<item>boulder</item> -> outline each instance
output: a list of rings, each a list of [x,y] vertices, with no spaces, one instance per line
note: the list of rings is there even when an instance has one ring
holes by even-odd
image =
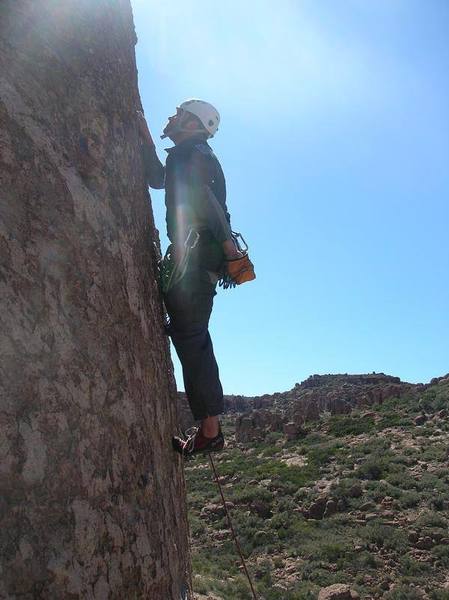
[[[250,505],[250,507],[251,511],[256,513],[259,516],[264,519],[270,518],[271,517],[273,513],[272,513],[270,505],[262,501],[258,500],[254,500]]]
[[[434,544],[433,540],[429,536],[425,536],[420,538],[415,542],[415,546],[417,549],[424,550],[428,550],[432,548]]]
[[[329,500],[328,500],[326,504],[325,509],[323,516],[325,518],[329,517],[337,512],[338,508],[337,502],[335,500],[331,499]]]
[[[283,427],[283,432],[286,436],[289,441],[293,440],[298,438],[301,432],[301,428],[296,424],[294,422],[290,421],[290,422],[284,424]]]
[[[318,595],[318,600],[356,600],[359,598],[359,594],[351,589],[348,585],[344,584],[334,584],[321,589]]]
[[[348,491],[348,496],[355,498],[362,496],[363,492],[363,490],[360,484],[358,483],[354,483]]]
[[[417,426],[420,426],[424,424],[427,420],[427,416],[423,414],[416,416],[413,423]]]
[[[326,496],[319,496],[316,500],[312,502],[308,509],[304,511],[304,515],[308,518],[313,519],[322,519],[325,512],[328,499]]]

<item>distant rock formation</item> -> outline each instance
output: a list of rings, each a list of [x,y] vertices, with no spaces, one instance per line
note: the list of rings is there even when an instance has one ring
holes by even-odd
[[[386,398],[400,397],[417,389],[416,385],[403,382],[398,378],[382,374],[358,375],[314,375],[295,387],[290,394],[290,401],[288,410],[292,421],[299,425],[305,422],[318,419],[321,413],[327,411],[333,414],[343,414],[348,413],[355,407],[362,407],[382,403]]]
[[[341,414],[349,413],[354,407],[368,407],[374,404],[382,403],[385,399],[422,391],[426,386],[422,384],[412,384],[402,381],[397,377],[374,373],[355,375],[343,374],[313,375],[287,392],[280,392],[253,397],[234,395],[225,397],[225,414],[235,414],[236,434],[236,441],[243,442],[261,439],[270,431],[282,432],[290,439],[294,439],[302,434],[302,427],[306,422],[318,419],[322,413]],[[189,427],[194,423],[184,393],[177,393],[180,403],[181,427]],[[445,378],[435,378],[434,383]]]
[[[0,598],[51,598],[180,600],[187,597],[186,582],[190,573],[184,484],[180,457],[172,452],[169,442],[177,421],[174,383],[155,276],[156,236],[140,156],[135,111],[140,108],[134,50],[135,39],[130,0],[3,0],[0,4],[0,484]]]

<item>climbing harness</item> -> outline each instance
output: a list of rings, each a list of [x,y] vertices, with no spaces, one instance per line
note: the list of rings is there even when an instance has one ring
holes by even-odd
[[[217,284],[224,289],[233,288],[245,282],[253,280],[256,278],[253,264],[249,258],[248,251],[248,246],[245,240],[241,234],[237,232],[231,232],[232,239],[237,249],[242,255],[235,259],[226,260],[225,266],[222,273],[221,278]]]
[[[244,557],[237,537],[232,523],[230,515],[227,508],[226,503],[221,485],[217,471],[210,452],[209,451],[208,455],[217,485],[219,489],[224,509],[230,529],[244,569],[247,578],[249,583],[254,600],[258,600],[250,575],[248,571]]]
[[[197,246],[200,236],[199,232],[192,228],[190,228],[184,244],[182,255],[180,258],[175,256],[173,244],[169,246],[161,263],[160,276],[160,280],[162,292],[165,294],[175,285],[180,282],[186,273],[192,250]]]

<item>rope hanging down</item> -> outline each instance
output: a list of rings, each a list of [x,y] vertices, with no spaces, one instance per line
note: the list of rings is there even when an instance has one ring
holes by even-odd
[[[223,505],[230,529],[236,546],[241,559],[242,564],[250,586],[254,600],[258,600],[256,593],[254,589],[253,584],[246,565],[240,545],[237,537],[234,530],[230,515],[227,508],[226,503],[217,471],[216,470],[211,454],[212,453],[208,453],[209,458],[217,485],[219,489]]]

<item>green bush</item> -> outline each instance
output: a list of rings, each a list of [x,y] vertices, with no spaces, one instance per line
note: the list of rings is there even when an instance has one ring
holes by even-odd
[[[402,530],[374,521],[375,522],[370,522],[364,527],[360,529],[360,537],[370,543],[374,544],[379,548],[383,547],[383,548],[392,550],[401,551],[405,550],[408,546],[407,538],[403,530]]]
[[[433,600],[449,600],[449,591],[447,590],[435,590],[430,592],[430,599]]]
[[[354,554],[354,558],[353,561],[355,565],[360,569],[366,570],[367,569],[374,569],[378,567],[379,562],[376,558],[372,553],[365,551]],[[363,583],[363,576],[362,581]]]
[[[436,527],[447,528],[447,520],[441,515],[435,512],[431,511],[426,511],[419,516],[416,521],[416,526],[421,527]]]
[[[280,449],[278,446],[274,445],[270,445],[262,449],[261,454],[265,457],[269,457],[274,456],[280,453]]]
[[[405,427],[409,427],[413,425],[412,417],[399,413],[401,412],[395,412],[385,415],[375,423],[375,427],[376,431],[381,431],[387,428],[392,427],[399,427],[397,426]]]
[[[348,546],[340,542],[332,542],[330,543],[325,543],[320,546],[319,554],[321,559],[331,563],[335,563],[338,559],[342,558],[346,555],[348,551]]]
[[[387,600],[422,600],[422,595],[414,589],[407,585],[400,585],[396,587],[392,591],[385,594],[384,598]]]
[[[256,484],[249,486],[244,484],[232,488],[230,495],[228,492],[229,499],[238,504],[247,504],[255,500],[270,504],[273,499],[273,494],[265,488]]]
[[[411,556],[407,555],[402,556],[400,560],[400,564],[401,574],[406,575],[415,576],[419,574],[424,574],[429,572],[431,568],[430,565],[424,562],[415,560]]]
[[[449,567],[449,546],[447,545],[437,545],[432,548],[431,552],[434,557],[440,560],[440,561],[445,567]]]
[[[343,448],[341,443],[335,443],[331,441],[311,448],[307,452],[307,459],[309,464],[315,466],[319,468],[325,465],[329,464],[330,461],[336,457],[341,458]]]
[[[446,509],[447,505],[449,505],[449,493],[445,493],[447,494],[438,494],[430,499],[430,505],[433,510],[437,511],[441,511]]]
[[[396,472],[390,473],[386,476],[386,480],[390,485],[394,486],[403,490],[410,490],[416,487],[417,481],[410,475],[406,471]]]
[[[348,435],[358,435],[363,433],[367,433],[373,430],[375,425],[374,418],[372,417],[366,417],[362,418],[349,415],[336,415],[329,420],[328,426],[329,434],[333,435],[336,437],[340,437]]]
[[[411,508],[415,507],[419,504],[421,499],[421,495],[415,491],[407,491],[400,497],[399,502],[399,506],[402,508]]]
[[[377,480],[383,478],[385,474],[388,470],[388,466],[385,458],[381,454],[376,454],[368,459],[357,468],[356,474],[360,479]]]

